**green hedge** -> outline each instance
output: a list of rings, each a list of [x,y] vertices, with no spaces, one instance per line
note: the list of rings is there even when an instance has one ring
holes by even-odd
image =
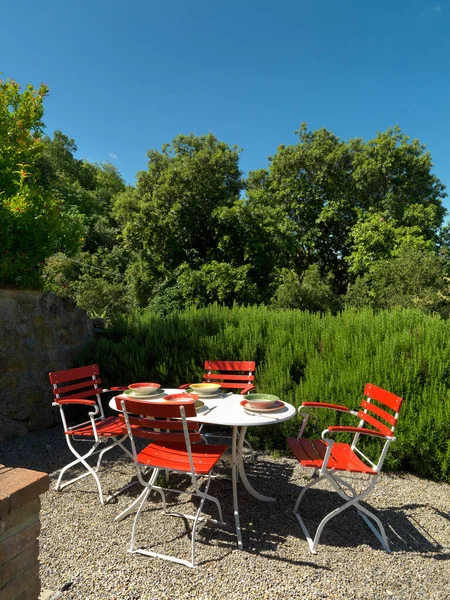
[[[163,318],[151,313],[134,313],[116,320],[105,336],[94,341],[80,356],[80,364],[98,363],[107,384],[126,384],[133,381],[157,381],[164,385],[173,387],[186,382],[200,380],[204,359],[257,360],[257,390],[275,394],[297,406],[304,400],[336,402],[354,408],[359,405],[365,383],[369,382],[384,388],[404,398],[397,430],[397,441],[391,446],[385,468],[408,471],[424,477],[450,481],[450,400],[450,322],[415,310],[397,310],[375,313],[369,310],[348,310],[336,316],[313,314],[294,310],[276,311],[261,307],[235,307],[230,309],[213,305],[204,309],[191,309]],[[298,432],[299,420],[295,419],[282,424],[248,430],[249,439],[258,447],[287,453],[285,438]],[[320,410],[313,413],[308,426],[308,434],[317,435],[330,423],[349,423],[348,416]]]

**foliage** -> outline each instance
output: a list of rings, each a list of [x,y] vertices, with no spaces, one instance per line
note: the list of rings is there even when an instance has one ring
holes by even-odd
[[[126,312],[135,306],[123,283],[123,278],[122,274],[126,267],[127,257],[122,248],[118,246],[109,251],[100,247],[94,255],[84,251],[69,259],[63,254],[56,254],[47,260],[43,270],[46,291],[51,291],[60,296],[72,298],[78,306],[86,310],[91,317],[109,317],[115,313]]]
[[[43,101],[48,92],[48,88],[43,84],[36,90],[29,84],[22,92],[19,84],[12,80],[0,81],[0,190],[7,198],[15,195],[20,179],[17,175],[21,167],[24,173],[23,178],[34,180],[35,172],[30,168],[35,164],[40,152],[40,139],[44,126],[42,119],[44,111]]]
[[[430,239],[436,235],[430,223],[436,211],[435,206],[424,207],[416,203],[410,206],[405,213],[410,216],[408,224],[402,224],[391,218],[388,213],[369,212],[362,215],[352,229],[350,236],[353,242],[352,250],[348,259],[350,272],[357,275],[365,273],[373,274],[384,261],[406,251],[432,252],[434,248],[434,240]]]
[[[335,312],[340,308],[339,300],[333,292],[332,283],[332,276],[321,277],[319,265],[315,264],[308,267],[301,278],[293,270],[283,269],[280,276],[281,282],[274,295],[272,305],[276,308],[283,308],[306,310],[313,312],[324,312],[328,311]]]
[[[78,217],[65,211],[63,201],[55,194],[39,185],[39,171],[37,165],[41,150],[40,137],[42,132],[43,100],[48,91],[45,85],[36,90],[29,84],[21,93],[20,87],[15,81],[0,82],[0,217],[2,225],[2,235],[0,239],[0,281],[25,287],[41,288],[40,266],[47,257],[58,251],[73,253],[79,246],[83,233],[81,221]]]
[[[302,122],[296,145],[280,145],[266,168],[252,171],[245,182],[239,167],[239,149],[218,140],[214,135],[178,135],[170,143],[148,151],[148,169],[139,173],[136,187],[126,186],[117,169],[109,163],[95,164],[76,158],[76,142],[58,130],[51,137],[43,136],[43,102],[48,90],[45,85],[21,89],[15,81],[0,82],[0,213],[4,234],[0,243],[0,277],[4,282],[40,286],[43,272],[45,289],[70,297],[93,316],[149,306],[163,316],[187,306],[203,307],[214,301],[226,306],[255,304],[334,313],[343,305],[376,307],[415,306],[447,316],[450,304],[447,291],[448,262],[450,255],[449,227],[443,227],[445,187],[432,173],[431,156],[420,142],[409,138],[396,126],[368,141],[357,138],[344,141],[325,128],[310,132]],[[421,278],[413,271],[416,259]]]
[[[126,277],[139,304],[146,305],[152,296],[155,286],[171,278],[174,271],[184,265],[195,271],[205,264],[214,260],[221,262],[216,250],[221,233],[214,212],[220,207],[233,205],[243,186],[238,165],[239,151],[219,141],[211,134],[199,137],[192,134],[178,136],[169,144],[165,144],[161,150],[149,150],[148,171],[138,173],[136,191],[118,196],[115,203],[115,216],[123,226],[124,245],[132,254]]]
[[[308,131],[304,122],[298,132],[298,144],[291,146],[281,145],[270,161],[269,169],[250,174],[247,187],[248,205],[253,211],[271,213],[279,224],[277,228],[283,241],[278,267],[291,269],[300,277],[311,264],[317,264],[322,272],[332,272],[335,291],[342,294],[358,272],[374,260],[385,257],[384,253],[395,243],[395,235],[407,231],[410,238],[419,233],[422,238],[430,242],[428,248],[433,249],[445,212],[442,201],[445,196],[445,187],[431,172],[431,157],[419,140],[411,140],[396,126],[366,142],[358,138],[344,142],[327,130]],[[371,230],[379,216],[392,225],[396,232],[381,227]],[[372,253],[363,260],[364,251],[368,247]]]
[[[420,476],[450,481],[450,445],[448,439],[450,413],[450,322],[417,310],[397,310],[374,312],[369,309],[357,311],[347,310],[335,316],[328,313],[323,315],[294,310],[270,310],[264,307],[239,307],[227,308],[211,305],[205,308],[174,312],[164,318],[149,311],[133,312],[117,319],[106,337],[94,341],[79,358],[80,364],[99,363],[104,377],[110,382],[126,384],[132,381],[156,381],[171,387],[190,381],[200,380],[204,359],[255,359],[257,363],[256,379],[259,391],[278,394],[281,398],[297,406],[304,400],[333,402],[351,407],[358,406],[365,383],[370,382],[400,395],[405,401],[402,407],[396,441],[387,456],[387,468],[410,471]],[[262,448],[286,451],[285,438],[298,432],[299,424],[295,419],[270,428],[252,428],[251,441]],[[316,411],[310,420],[308,435],[318,435],[334,419],[345,425],[349,416],[329,414],[325,411]],[[368,442],[368,452],[373,442]]]
[[[124,274],[129,256],[119,241],[120,228],[112,213],[112,206],[115,196],[126,192],[126,186],[116,168],[109,163],[95,164],[74,158],[77,148],[74,141],[59,131],[55,131],[53,139],[47,137],[43,139],[43,149],[39,164],[41,185],[64,198],[65,210],[75,215],[83,222],[85,233],[82,240],[83,246],[80,252],[69,259],[59,256],[50,257],[47,261],[44,270],[45,288],[59,295],[72,297],[81,308],[88,311],[91,316],[109,315],[116,311],[128,310],[132,304],[128,290],[124,282]]]
[[[389,258],[377,261],[376,268],[369,269],[350,286],[345,298],[347,305],[355,307],[371,307],[375,309],[387,309],[396,307],[409,308],[419,308],[427,312],[436,312],[446,319],[449,315],[450,305],[450,285],[448,260],[423,248],[404,245],[398,248]]]

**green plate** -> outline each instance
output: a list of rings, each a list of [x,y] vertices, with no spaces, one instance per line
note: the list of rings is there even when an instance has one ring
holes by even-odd
[[[251,402],[252,401],[262,402],[273,403],[281,399],[278,396],[269,394],[259,393],[251,393],[253,394],[248,394],[243,396],[244,399]]]

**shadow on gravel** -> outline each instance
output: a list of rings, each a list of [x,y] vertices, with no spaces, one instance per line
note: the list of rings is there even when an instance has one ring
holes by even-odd
[[[293,558],[286,544],[296,528],[297,522],[291,512],[292,502],[285,497],[286,488],[292,487],[295,495],[296,486],[289,486],[289,480],[292,476],[293,464],[283,464],[271,462],[267,457],[248,464],[246,469],[249,480],[257,491],[278,498],[276,503],[261,502],[249,495],[243,486],[239,484],[239,509],[241,530],[245,552],[258,557],[302,567],[308,566],[317,569],[327,571],[329,567],[308,560]],[[230,470],[226,465],[217,469],[218,476],[211,483],[209,493],[219,499],[222,507],[225,526],[207,522],[197,531],[197,543],[199,547],[199,564],[214,563],[220,562],[231,553],[237,551],[235,523],[233,509]],[[162,516],[162,505],[158,494],[154,492],[148,505],[142,513],[143,518],[148,520],[143,528],[155,532],[155,525],[164,523],[163,519],[171,517]],[[184,536],[188,541],[192,524],[185,520],[183,534],[174,536],[168,531],[152,538],[146,536],[145,547],[155,551],[159,545],[165,546],[180,540]],[[169,494],[167,494],[168,511],[194,513],[201,499]],[[187,490],[191,488],[190,477],[171,474],[169,485],[178,490]],[[203,559],[200,547],[203,545],[221,548],[220,556]],[[125,505],[130,503],[140,494],[141,486],[136,486],[125,491],[121,496],[121,505],[125,496],[129,496]],[[215,519],[218,517],[215,505],[210,502],[205,502],[203,513]],[[129,515],[124,521],[132,523],[133,515]],[[163,480],[159,482],[162,486],[166,485]]]
[[[372,504],[363,502],[361,504],[374,512],[383,523],[392,552],[406,552],[429,553],[428,557],[441,560],[450,555],[443,553],[446,549],[425,529],[410,511],[422,508],[432,512],[436,518],[448,519],[449,517],[431,506],[425,505],[408,505],[378,509]],[[366,545],[376,550],[381,549],[381,545],[354,508],[350,508],[328,522],[323,531],[320,539],[318,551],[322,545],[341,547],[355,547]],[[331,491],[314,489],[308,491],[301,503],[300,510],[302,516],[313,537],[317,528],[323,517],[343,504],[337,494]],[[295,486],[298,495],[300,486]],[[298,535],[302,535],[300,527]]]
[[[271,461],[269,457],[261,457],[254,463],[246,462],[246,471],[250,482],[257,491],[276,498],[276,503],[260,502],[248,494],[244,487],[239,483],[239,511],[244,547],[247,552],[273,560],[318,568],[325,568],[313,562],[292,559],[288,554],[289,539],[293,537],[303,539],[303,534],[292,510],[301,488],[302,478],[292,481],[294,470],[300,468],[292,461]],[[375,502],[371,506],[383,523],[393,552],[407,552],[424,553],[428,559],[443,560],[450,558],[449,549],[445,547],[429,533],[420,521],[420,515],[424,510],[433,521],[441,519],[444,527],[450,517],[432,506],[421,504],[401,504],[378,510]],[[0,444],[0,462],[9,467],[24,468],[53,473],[71,461],[73,457],[67,447],[61,424],[52,428],[31,433],[24,437]],[[323,531],[319,547],[324,546],[348,548],[366,545],[378,551],[381,545],[352,507],[331,520]],[[201,528],[200,540],[213,543],[232,552],[236,549],[236,539],[231,487],[231,480],[218,476],[211,482],[210,493],[220,499],[227,526],[208,526]],[[314,533],[323,516],[342,504],[336,493],[325,489],[312,489],[305,496],[301,506],[301,513],[310,531]],[[119,449],[115,449],[104,459],[99,475],[102,481],[102,470],[114,470],[125,483],[137,479],[127,456]],[[60,493],[83,495],[96,501],[97,491],[95,484],[90,485],[86,479],[86,485],[82,487],[76,483]],[[122,508],[133,501],[141,492],[141,485],[134,485],[121,494],[120,501]],[[181,489],[188,489],[190,482],[189,478],[172,475],[169,484]],[[209,503],[205,503],[205,512],[216,518],[215,507]],[[221,466],[217,471],[219,475],[231,477],[228,466]],[[161,507],[158,495],[154,494],[152,504],[156,509]],[[174,503],[183,499],[169,493],[168,500],[175,496]],[[73,469],[71,476],[76,476],[78,469]],[[107,494],[115,491],[103,489]]]

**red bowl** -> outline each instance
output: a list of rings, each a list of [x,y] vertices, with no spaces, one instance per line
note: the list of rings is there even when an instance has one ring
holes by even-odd
[[[130,389],[141,391],[146,389],[152,389],[150,390],[158,389],[161,387],[159,383],[154,383],[144,382],[142,383],[137,383],[131,384],[127,387]]]
[[[177,393],[173,394],[169,394],[165,396],[164,397],[164,401],[174,401],[179,402],[193,400],[191,401],[195,401],[199,399],[199,397],[197,394],[187,393]]]

